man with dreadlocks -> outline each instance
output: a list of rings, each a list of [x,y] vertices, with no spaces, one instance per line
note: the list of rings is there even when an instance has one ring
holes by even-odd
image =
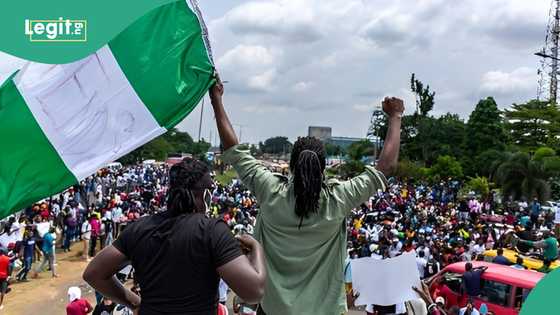
[[[246,234],[238,239],[241,245],[234,238],[227,224],[223,220],[210,219],[205,214],[209,207],[210,190],[214,186],[208,167],[200,161],[188,158],[172,167],[169,173],[169,191],[167,201],[167,211],[144,217],[127,227],[112,245],[107,247],[98,254],[85,270],[83,277],[93,288],[107,298],[139,311],[138,315],[155,315],[159,314],[178,315],[216,315],[218,306],[218,285],[221,277],[231,289],[246,302],[257,304],[263,296],[266,277],[264,255],[258,242]],[[141,289],[141,298],[121,284],[114,276],[128,260],[135,269],[135,278]],[[241,246],[248,252],[247,256],[243,255]]]
[[[346,236],[345,219],[351,210],[367,200],[379,190],[386,190],[385,176],[396,166],[399,151],[401,118],[405,107],[401,99],[387,98],[383,101],[383,108],[389,117],[389,130],[376,168],[367,166],[364,173],[346,182],[325,181],[324,174],[326,153],[323,144],[318,139],[310,137],[299,138],[293,147],[290,164],[291,177],[286,177],[270,172],[247,152],[238,148],[238,141],[222,103],[223,86],[219,81],[211,90],[210,94],[222,144],[225,150],[223,161],[233,165],[241,180],[255,195],[260,205],[254,237],[262,243],[265,252],[268,274],[264,298],[259,313],[273,315],[329,314],[340,315],[347,311],[344,289],[343,268],[346,255]]]

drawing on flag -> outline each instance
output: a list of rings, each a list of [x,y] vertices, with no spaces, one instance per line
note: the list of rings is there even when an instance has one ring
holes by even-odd
[[[36,201],[59,192],[92,174],[99,168],[119,158],[162,134],[183,120],[199,102],[214,81],[214,68],[205,26],[195,0],[180,0],[159,7],[141,17],[99,50],[84,59],[68,64],[56,65],[28,62],[0,86],[0,143],[3,148],[0,157],[0,219]]]

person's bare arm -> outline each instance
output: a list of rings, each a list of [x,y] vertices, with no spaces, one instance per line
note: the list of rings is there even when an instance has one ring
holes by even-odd
[[[83,278],[87,283],[104,296],[114,301],[119,304],[123,304],[132,309],[137,309],[140,305],[140,297],[124,287],[114,275],[121,269],[122,264],[127,260],[126,256],[113,246],[108,246],[103,249],[89,264],[83,274]]]
[[[389,127],[382,151],[379,158],[376,168],[378,170],[387,176],[392,174],[397,165],[400,147],[401,120],[404,109],[404,105],[403,101],[397,98],[385,98],[383,102],[383,110],[389,117]]]
[[[211,101],[214,111],[221,142],[224,150],[226,150],[238,144],[238,140],[234,130],[230,122],[227,114],[224,108],[222,99],[224,90],[223,85],[220,79],[218,78],[215,84],[210,90],[210,97]]]
[[[264,291],[266,282],[266,271],[264,254],[261,245],[254,239],[246,234],[238,238],[241,242],[243,247],[249,250],[248,254],[240,256],[217,269],[220,276],[237,295],[245,302],[251,304],[258,304],[264,295]]]

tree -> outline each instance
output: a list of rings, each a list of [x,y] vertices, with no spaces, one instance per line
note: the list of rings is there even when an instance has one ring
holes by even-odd
[[[280,154],[287,153],[291,152],[292,144],[287,137],[274,137],[267,139],[264,143],[260,142],[260,148],[263,153],[276,154]]]
[[[417,128],[411,128],[410,120],[403,121],[404,128],[403,137],[403,149],[402,155],[407,158],[414,161],[420,161],[428,166],[432,165],[439,156],[444,155],[449,155],[458,158],[464,156],[464,145],[466,134],[466,130],[465,123],[460,119],[458,115],[448,113],[438,118],[430,117],[423,117],[419,120]],[[412,129],[417,133],[413,136],[408,132]]]
[[[489,193],[490,189],[488,179],[485,177],[473,177],[475,178],[470,178],[466,185],[469,191],[473,191],[477,194],[481,195],[483,197],[487,196]]]
[[[463,177],[463,169],[460,163],[454,157],[445,155],[447,156],[442,156],[438,157],[436,163],[430,168],[429,175],[434,179],[461,178]]]
[[[555,104],[550,103],[546,101],[532,100],[524,104],[513,104],[511,109],[505,111],[506,123],[506,127],[515,145],[519,146],[523,150],[527,152],[532,152],[542,146],[547,146],[558,147],[560,139],[557,137],[560,133],[560,112]]]
[[[426,175],[422,171],[420,166],[414,162],[404,159],[406,160],[401,160],[399,161],[394,175],[395,177],[405,179],[405,178],[412,179],[423,179],[423,176]]]
[[[205,159],[205,156],[211,145],[203,140],[199,142],[194,142],[192,138],[188,133],[179,131],[175,128],[173,128],[163,135],[147,143],[119,159],[120,162],[124,164],[134,164],[147,159],[154,159],[160,161],[165,160],[171,154],[188,153],[198,158]]]
[[[325,150],[328,156],[338,156],[343,155],[344,151],[340,146],[330,143],[326,143],[325,146]]]
[[[350,145],[347,149],[346,152],[348,156],[351,160],[357,161],[361,161],[363,157],[370,156],[374,155],[375,148],[373,143],[368,140],[360,140],[362,141],[355,142]]]
[[[412,72],[411,79],[411,88],[412,92],[416,94],[416,108],[415,115],[420,115],[426,117],[431,110],[433,109],[434,103],[435,92],[430,92],[430,88],[428,84],[424,89],[424,84],[420,81],[415,78],[415,74]]]
[[[473,162],[469,165],[470,169],[466,172],[470,176],[483,176],[492,179],[498,167],[502,163],[506,160],[507,156],[506,152],[493,149],[489,149],[481,153],[473,159],[472,156],[466,156],[464,160]]]
[[[500,151],[505,150],[506,139],[506,135],[504,127],[504,123],[497,105],[495,101],[491,96],[487,98],[479,101],[472,113],[470,115],[467,124],[466,143],[469,154],[476,156],[489,149]]]
[[[523,197],[530,199],[536,196],[539,200],[544,201],[548,199],[550,194],[550,185],[549,180],[555,175],[556,171],[547,167],[543,160],[538,160],[532,159],[528,153],[524,152],[516,152],[518,153],[509,154],[506,160],[499,167],[496,172],[496,180],[502,187],[504,197],[512,196],[516,199]]]

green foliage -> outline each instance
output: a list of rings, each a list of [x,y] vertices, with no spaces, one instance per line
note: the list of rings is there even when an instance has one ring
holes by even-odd
[[[466,142],[469,152],[475,156],[486,150],[491,149],[499,151],[504,151],[506,140],[506,135],[503,122],[500,111],[495,101],[491,96],[483,100],[480,100],[471,114],[467,123]]]
[[[435,180],[439,179],[458,178],[463,178],[463,169],[460,163],[454,157],[446,155],[447,156],[442,156],[438,157],[436,163],[430,168],[429,173],[430,177]]]
[[[364,163],[358,160],[350,160],[342,164],[339,168],[339,175],[343,178],[347,178],[356,176],[364,171],[365,167]]]
[[[370,156],[374,155],[375,148],[373,143],[368,140],[360,140],[362,141],[355,142],[350,145],[347,149],[346,152],[349,158],[352,160],[360,161],[363,157]]]
[[[434,102],[435,92],[430,92],[430,88],[428,84],[424,89],[424,84],[420,81],[415,78],[415,74],[412,72],[411,79],[411,90],[416,96],[416,110],[415,115],[420,115],[426,117],[431,110],[432,110],[434,106]]]
[[[466,185],[469,191],[473,191],[477,194],[483,196],[483,197],[488,195],[490,190],[490,186],[487,178],[485,177],[473,177],[475,178],[470,178]]]
[[[483,176],[488,178],[492,178],[492,177],[501,163],[506,159],[506,153],[495,149],[489,149],[481,153],[473,159],[471,156],[465,156],[464,163],[465,167],[469,168],[467,171],[467,175],[471,176]],[[466,165],[470,160],[473,164]]]
[[[273,138],[266,139],[264,143],[260,142],[260,149],[263,153],[276,154],[282,154],[291,152],[292,144],[287,137],[273,137]]]
[[[398,164],[394,176],[399,178],[406,179],[424,179],[427,174],[426,172],[423,172],[422,168],[416,163],[409,160],[402,160],[398,162]]]
[[[216,175],[216,176],[215,180],[221,184],[224,185],[229,185],[232,181],[233,179],[237,178],[237,174],[234,169],[231,169],[226,171],[221,174]]]
[[[532,159],[528,153],[521,152],[507,154],[507,158],[497,169],[495,177],[498,184],[502,185],[503,194],[506,198],[511,195],[516,199],[523,197],[530,199],[536,197],[543,202],[549,198],[551,189],[549,181],[557,172],[546,167],[545,160],[538,160]]]
[[[333,143],[326,143],[325,145],[325,149],[328,156],[337,156],[344,155],[344,150],[340,146],[332,144]]]
[[[560,111],[556,105],[545,101],[532,100],[524,104],[513,104],[511,109],[505,111],[506,122],[506,127],[514,144],[521,148],[524,151],[531,152],[542,146],[558,147],[560,141],[557,137],[560,133]]]
[[[403,121],[403,146],[402,155],[407,158],[414,161],[420,161],[429,166],[433,164],[438,157],[442,155],[448,155],[459,158],[465,155],[464,143],[466,135],[466,127],[464,122],[460,119],[458,115],[448,113],[438,118],[430,117],[420,117],[417,121],[417,128],[412,127],[414,122],[411,116],[406,117]]]
[[[119,159],[120,162],[124,164],[134,164],[147,159],[154,159],[160,161],[165,160],[170,154],[187,153],[191,154],[196,157],[200,157],[206,153],[211,145],[203,140],[200,142],[194,142],[188,133],[173,128],[163,135],[151,141]]]
[[[541,147],[536,150],[533,156],[533,159],[539,161],[541,161],[547,158],[553,157],[556,156],[556,152],[554,149],[547,147]]]

